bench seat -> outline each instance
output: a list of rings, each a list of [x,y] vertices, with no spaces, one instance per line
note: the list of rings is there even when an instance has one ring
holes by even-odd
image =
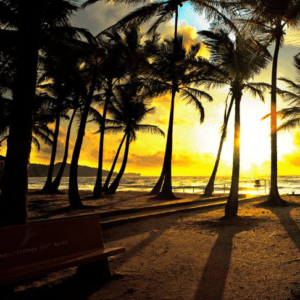
[[[40,263],[32,264],[28,266],[15,267],[15,268],[3,271],[0,271],[0,286],[6,285],[23,281],[28,279],[32,279],[53,272],[61,270],[66,268],[88,264],[97,261],[103,260],[108,257],[123,253],[125,252],[125,248],[110,248],[106,249],[102,249],[93,251],[83,252],[77,254],[50,260]]]

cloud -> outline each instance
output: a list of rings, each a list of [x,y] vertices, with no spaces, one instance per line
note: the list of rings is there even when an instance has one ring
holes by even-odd
[[[284,170],[285,169],[289,168],[289,171],[294,171],[295,167],[296,169],[297,174],[299,174],[300,162],[300,132],[296,132],[293,137],[293,140],[294,150],[290,153],[282,155],[281,164],[285,166]]]
[[[183,44],[186,49],[189,49],[191,45],[194,45],[198,43],[201,43],[201,47],[199,51],[197,56],[201,56],[207,59],[209,58],[209,51],[201,41],[200,37],[197,33],[197,29],[194,27],[185,22],[182,22],[178,27],[178,34],[183,36]],[[163,24],[160,26],[158,31],[161,33],[161,38],[164,39],[170,39],[174,37],[174,25],[170,22]]]
[[[137,8],[137,6],[133,7],[132,5],[121,5],[123,4],[115,5],[99,2],[92,5],[87,6],[85,9],[81,9],[72,17],[71,22],[73,26],[85,28],[90,30],[92,34],[96,35],[107,28],[113,25],[117,22],[122,18],[132,11]]]

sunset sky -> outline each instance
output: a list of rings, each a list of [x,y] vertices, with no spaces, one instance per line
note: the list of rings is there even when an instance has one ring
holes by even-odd
[[[173,175],[210,175],[213,167],[218,147],[226,97],[228,89],[205,91],[213,95],[214,101],[209,103],[205,100],[202,101],[206,114],[204,123],[199,125],[199,116],[192,106],[187,106],[184,101],[177,97],[175,109],[175,121],[173,141]],[[270,174],[270,119],[261,121],[262,117],[270,112],[270,95],[265,95],[266,99],[264,104],[258,99],[253,99],[245,93],[242,98],[241,111],[241,176],[257,177]],[[129,157],[126,172],[136,172],[145,175],[159,175],[161,170],[166,142],[165,138],[149,134],[140,134],[137,140],[131,144]],[[78,12],[72,19],[73,26],[88,28],[95,35],[107,27],[113,24],[133,8],[121,5],[115,6],[98,3]],[[279,175],[300,175],[300,131],[297,129],[292,131],[280,133],[278,137],[278,147]],[[179,16],[180,21],[179,32],[185,35],[184,41],[186,46],[199,41],[197,30],[208,29],[209,24],[192,11],[191,7],[186,4],[180,9]],[[295,81],[295,69],[293,65],[293,56],[300,51],[294,42],[298,39],[297,34],[289,32],[286,36],[285,45],[280,51],[278,77],[286,76]],[[94,125],[88,125],[80,158],[80,164],[96,167],[98,163],[99,136],[93,133],[99,129]],[[153,104],[156,108],[156,112],[145,120],[145,123],[157,125],[166,132],[168,121],[170,105],[170,96],[153,99]],[[227,138],[224,145],[218,175],[231,175],[233,144],[233,120],[234,114],[232,113],[229,125]],[[119,143],[121,139],[121,134],[117,135],[109,134],[105,138],[104,168],[109,169]],[[49,164],[51,147],[43,145],[39,153],[33,145],[31,157],[31,162]],[[63,127],[60,136],[57,162],[62,160],[67,122],[63,122]],[[268,66],[255,81],[270,83],[271,75],[271,62]],[[163,37],[171,37],[173,33],[172,21],[160,28]],[[71,152],[75,142],[76,124],[73,129],[69,161],[71,160]],[[203,47],[200,51],[204,56],[209,57],[208,51]],[[287,106],[278,98],[278,108]],[[5,155],[6,149],[5,144],[1,149],[1,155]],[[271,55],[275,47],[270,47]],[[280,82],[279,87],[285,87]]]

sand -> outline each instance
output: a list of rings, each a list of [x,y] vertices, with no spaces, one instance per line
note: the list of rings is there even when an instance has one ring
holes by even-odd
[[[240,205],[238,219],[226,221],[220,219],[224,214],[224,208],[207,211],[193,211],[130,223],[103,231],[105,244],[109,247],[126,247],[126,253],[110,258],[110,266],[114,275],[111,281],[103,285],[89,285],[79,281],[75,275],[76,267],[46,275],[42,278],[26,282],[16,288],[16,299],[74,299],[107,300],[134,299],[138,300],[149,299],[171,300],[248,299],[296,299],[294,295],[300,291],[300,196],[283,196],[292,205],[282,208],[265,208],[260,205],[266,199],[262,196],[255,201]],[[144,193],[134,192],[121,192],[103,199],[91,200],[89,192],[83,192],[84,204],[91,206],[83,211],[71,211],[67,208],[67,193],[56,196],[29,195],[29,215],[31,220],[40,218],[47,219],[130,207],[145,206],[158,203]],[[200,195],[190,194],[179,194],[182,199],[196,199]]]

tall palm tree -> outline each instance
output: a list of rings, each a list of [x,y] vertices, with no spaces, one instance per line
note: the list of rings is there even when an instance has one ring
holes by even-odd
[[[175,100],[178,86],[175,69],[178,57],[177,53],[179,45],[177,44],[178,40],[178,7],[183,5],[186,2],[192,3],[196,11],[200,13],[205,12],[207,19],[213,19],[217,20],[221,18],[227,23],[232,24],[226,15],[220,12],[231,7],[230,3],[227,1],[213,1],[207,0],[203,1],[191,0],[159,0],[147,4],[139,8],[122,19],[116,24],[110,27],[116,29],[125,28],[133,22],[137,22],[139,24],[149,21],[151,18],[156,17],[156,19],[147,32],[152,33],[156,31],[157,27],[161,24],[168,21],[175,15],[175,21],[173,45],[173,53],[172,58],[169,62],[172,69],[173,69],[172,74],[171,107],[170,111],[169,124],[165,156],[162,171],[157,183],[151,193],[155,194],[159,194],[158,198],[165,198],[174,199],[175,197],[172,191],[171,172],[172,150],[172,141]],[[127,0],[107,0],[105,2],[133,4],[140,4],[147,1]],[[84,7],[102,0],[88,0],[82,5]],[[227,13],[228,16],[229,11]]]
[[[212,78],[203,79],[207,87],[225,85],[229,85],[235,105],[234,141],[233,163],[230,193],[227,202],[225,210],[225,217],[233,217],[237,216],[238,206],[239,173],[240,169],[240,104],[243,92],[247,91],[264,100],[264,97],[261,89],[265,87],[263,84],[248,82],[252,79],[266,66],[270,59],[270,55],[264,46],[256,39],[245,32],[241,34],[237,33],[233,41],[230,37],[230,32],[223,30],[216,30],[216,32],[205,31],[201,31],[200,35],[206,39],[205,43],[211,52],[211,59],[215,66],[214,71],[219,68],[219,72],[212,73]]]
[[[0,223],[8,225],[11,224],[22,224],[27,222],[27,201],[28,169],[31,147],[32,125],[33,105],[35,96],[37,72],[37,65],[39,44],[41,33],[44,28],[58,24],[68,25],[68,17],[78,8],[73,4],[66,0],[59,1],[45,0],[32,0],[29,5],[28,1],[18,0],[3,0],[2,2],[12,16],[11,20],[4,19],[0,19],[0,23],[7,28],[19,31],[16,42],[17,48],[16,68],[17,72],[14,81],[12,119],[7,146],[6,162],[4,173],[4,181],[3,188],[0,200]]]
[[[82,81],[85,82],[85,90],[83,93],[84,104],[81,110],[81,117],[76,140],[74,148],[70,167],[69,188],[68,192],[69,196],[70,207],[75,209],[83,207],[79,192],[78,185],[78,180],[77,176],[78,172],[78,163],[81,149],[85,132],[85,129],[90,109],[92,103],[95,98],[94,94],[96,91],[101,89],[100,74],[99,69],[103,60],[105,56],[105,52],[96,39],[90,34],[86,33],[86,37],[88,41],[85,46],[85,55],[82,63],[80,67],[81,77],[82,75]]]
[[[198,77],[204,67],[206,67],[201,58],[195,58],[200,48],[200,44],[192,45],[188,51],[184,48],[182,36],[178,36],[176,45],[177,49],[176,54],[176,64],[171,63],[174,59],[174,50],[175,44],[173,40],[166,40],[158,45],[156,53],[153,57],[152,70],[152,77],[149,81],[153,87],[152,96],[157,96],[172,92],[170,114],[166,145],[165,155],[161,174],[156,184],[151,192],[153,194],[158,194],[157,198],[168,199],[174,199],[175,197],[172,191],[172,180],[171,171],[173,130],[175,99],[176,92],[184,99],[188,100],[188,104],[193,104],[200,114],[200,122],[204,121],[204,110],[202,104],[199,99],[202,97],[212,102],[212,97],[205,92],[198,89],[196,86],[200,84]],[[176,81],[173,80],[176,76]]]
[[[249,9],[249,18],[245,21],[251,26],[251,30],[257,30],[266,34],[270,42],[275,42],[275,47],[273,57],[272,72],[271,107],[271,180],[270,193],[267,202],[273,206],[277,206],[286,205],[286,203],[280,196],[278,191],[277,180],[278,171],[277,164],[277,99],[276,95],[277,85],[277,70],[279,50],[283,43],[287,27],[298,27],[300,23],[300,1],[288,0],[283,1],[281,0],[247,0],[243,2],[243,6]]]
[[[117,123],[124,127],[124,138],[126,137],[123,161],[119,172],[114,180],[107,190],[106,193],[110,194],[115,193],[118,187],[125,170],[128,158],[130,143],[137,139],[136,133],[137,131],[154,133],[164,136],[164,132],[155,125],[141,124],[141,123],[149,113],[154,112],[154,107],[149,107],[142,90],[145,85],[140,82],[130,82],[129,84],[119,85],[115,94],[115,96],[112,100],[112,105],[110,108],[110,112]]]
[[[106,116],[111,97],[113,96],[114,89],[116,84],[122,79],[128,75],[128,70],[130,67],[130,62],[126,58],[125,53],[128,47],[127,40],[126,40],[132,31],[138,32],[136,26],[127,32],[125,30],[125,39],[117,32],[113,31],[105,35],[101,35],[99,38],[100,43],[106,51],[106,56],[101,65],[101,69],[99,70],[102,81],[102,88],[104,91],[104,104],[102,114],[100,129],[99,155],[98,162],[98,168],[96,180],[93,192],[94,197],[102,197],[102,182],[103,160],[104,145],[105,129],[106,123],[105,125]],[[135,44],[138,43],[138,37],[137,40]]]

